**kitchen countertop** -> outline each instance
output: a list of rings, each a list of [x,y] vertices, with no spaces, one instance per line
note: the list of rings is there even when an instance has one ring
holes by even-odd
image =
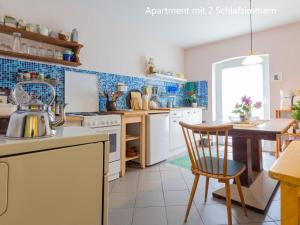
[[[300,141],[293,141],[284,151],[280,157],[273,165],[269,171],[269,175],[274,179],[276,179],[287,183],[296,185],[300,185],[300,166],[299,162],[300,156]]]
[[[153,114],[165,113],[169,113],[169,110],[163,109],[158,109],[154,110],[134,110],[130,111],[128,110],[112,111],[108,113],[114,114],[118,114],[128,116],[144,115]]]
[[[166,110],[170,111],[183,110],[189,110],[198,109],[202,109],[202,110],[207,108],[201,107],[176,107],[174,108],[161,108],[158,110]]]
[[[146,110],[125,110],[111,111],[107,111],[107,114],[111,114],[128,115],[142,115],[155,114],[164,113],[168,113],[171,111],[179,110],[183,110],[202,109],[206,109],[203,107],[195,107],[197,108],[191,107],[178,107],[174,108],[162,108]],[[67,120],[67,122],[79,122],[83,120],[83,116],[77,115],[71,115],[71,114],[66,116]]]
[[[78,145],[91,143],[105,141],[109,140],[109,137],[107,133],[100,134],[91,129],[83,127],[62,127],[57,129],[57,132],[55,136],[47,138],[33,139],[9,139],[4,136],[0,136],[0,157],[3,157],[16,154],[22,153],[39,151],[49,149]]]
[[[67,115],[66,118],[66,122],[79,122],[83,121],[83,116],[73,115]]]

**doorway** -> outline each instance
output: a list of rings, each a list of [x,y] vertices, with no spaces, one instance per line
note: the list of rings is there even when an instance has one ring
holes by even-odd
[[[261,119],[270,119],[270,97],[269,74],[269,59],[268,55],[260,56],[265,60],[261,63],[255,65],[243,66],[242,62],[246,57],[241,57],[229,59],[219,62],[213,64],[213,120],[225,121],[228,120],[231,115],[236,103],[241,101],[242,96],[250,96],[252,101],[260,101],[263,103],[261,108],[253,111],[252,115],[257,116]]]

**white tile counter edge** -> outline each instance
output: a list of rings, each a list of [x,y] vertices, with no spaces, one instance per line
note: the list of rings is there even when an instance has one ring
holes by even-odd
[[[107,133],[100,134],[91,129],[83,127],[61,127],[63,128],[58,128],[55,136],[47,138],[31,139],[14,139],[8,138],[4,136],[0,136],[0,157],[17,154],[29,152],[39,151],[41,150],[52,149],[70,146],[86,144],[91,143],[100,142],[109,140],[109,137]]]

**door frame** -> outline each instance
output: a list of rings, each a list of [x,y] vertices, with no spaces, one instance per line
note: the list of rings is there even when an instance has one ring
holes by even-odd
[[[219,90],[222,94],[222,84],[221,80],[222,70],[228,68],[237,67],[241,67],[242,65],[243,67],[242,62],[246,57],[247,56],[243,56],[241,57],[237,57],[224,60],[217,62],[212,64],[212,72],[213,70],[212,77],[212,108],[213,120],[220,120],[221,117],[222,119],[222,98],[218,98],[217,95],[216,90]],[[259,55],[265,60],[261,63],[263,67],[264,96],[263,102],[264,112],[264,119],[270,119],[270,86],[269,63],[269,55],[265,54],[267,55]]]

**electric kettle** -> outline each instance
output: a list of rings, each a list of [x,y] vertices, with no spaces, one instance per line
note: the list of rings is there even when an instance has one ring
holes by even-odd
[[[12,99],[18,106],[18,110],[11,115],[7,131],[6,136],[10,138],[36,138],[49,137],[55,135],[55,128],[63,125],[65,121],[65,113],[64,109],[65,105],[62,105],[60,115],[56,118],[54,114],[51,111],[49,106],[54,102],[55,97],[56,93],[54,87],[46,82],[36,81],[27,81],[23,82],[19,82],[15,87],[12,92]],[[41,101],[37,99],[31,99],[25,103],[20,100],[18,95],[16,94],[16,90],[21,88],[23,84],[37,84],[46,85],[50,88],[51,92],[51,100],[46,105]]]

